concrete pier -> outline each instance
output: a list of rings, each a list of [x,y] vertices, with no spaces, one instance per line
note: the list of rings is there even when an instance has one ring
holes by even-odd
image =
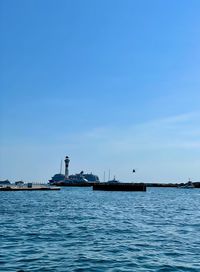
[[[14,185],[0,186],[0,191],[37,191],[52,190],[50,191],[55,190],[60,190],[60,188],[58,187],[53,187],[45,185],[38,185],[26,184],[22,186]]]

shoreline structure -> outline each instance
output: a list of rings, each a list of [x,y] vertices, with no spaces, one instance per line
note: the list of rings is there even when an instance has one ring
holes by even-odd
[[[66,156],[64,161],[65,163],[65,174],[66,175],[62,174],[62,168],[59,174],[55,174],[47,184],[33,183],[29,182],[25,183],[22,181],[18,181],[13,184],[8,180],[0,181],[0,191],[23,191],[28,190],[26,191],[35,190],[57,190],[61,189],[57,186],[87,187],[93,187],[94,190],[119,190],[138,191],[136,190],[142,191],[146,191],[146,187],[150,187],[167,188],[171,187],[174,188],[189,188],[187,184],[191,184],[193,188],[200,188],[200,182],[193,182],[189,181],[185,183],[182,182],[178,183],[158,183],[132,182],[128,183],[122,182],[114,179],[106,182],[100,182],[99,177],[92,173],[86,174],[82,171],[78,174],[69,175],[69,164],[70,160],[68,156]]]

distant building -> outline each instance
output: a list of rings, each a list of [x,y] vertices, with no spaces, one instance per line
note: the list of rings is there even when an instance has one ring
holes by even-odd
[[[11,184],[9,180],[3,180],[5,181],[0,181],[0,185],[10,185]]]
[[[15,185],[21,186],[24,185],[24,182],[22,181],[17,181],[16,180]]]
[[[56,183],[64,181],[65,177],[65,175],[61,174],[56,174],[51,178],[52,179],[48,181],[51,183]]]

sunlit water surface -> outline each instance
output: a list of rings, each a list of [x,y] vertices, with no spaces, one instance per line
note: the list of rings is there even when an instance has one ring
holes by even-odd
[[[60,191],[5,192],[0,192],[0,272],[13,272],[21,270],[28,272],[40,272],[47,271],[51,272],[78,271],[117,271],[171,271],[175,271],[200,272],[200,189],[187,190],[172,188],[148,188],[146,192],[112,192],[94,191],[90,188],[65,188]]]

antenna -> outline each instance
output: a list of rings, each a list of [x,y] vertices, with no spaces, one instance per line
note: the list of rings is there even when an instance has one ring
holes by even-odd
[[[60,175],[62,172],[62,160],[61,158],[60,170]]]
[[[108,180],[110,180],[110,170],[109,168],[109,173]]]

